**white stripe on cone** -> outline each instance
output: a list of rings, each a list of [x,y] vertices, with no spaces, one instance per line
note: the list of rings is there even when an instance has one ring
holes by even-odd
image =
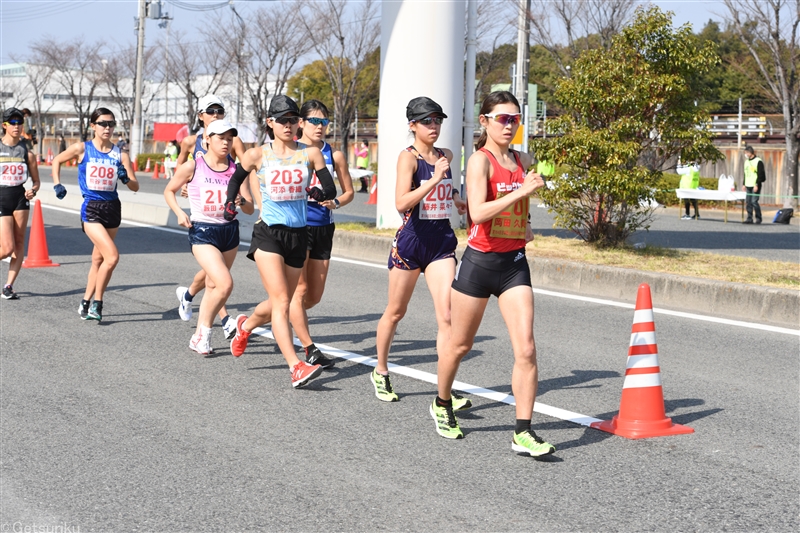
[[[637,374],[627,375],[623,385],[623,389],[630,388],[661,387],[660,372],[652,374]]]
[[[633,324],[649,322],[654,322],[654,314],[652,308],[647,309],[635,310],[634,315]]]
[[[636,356],[630,356],[628,357],[626,369],[639,368],[652,368],[659,367],[658,357],[657,352],[653,354],[648,354]]]

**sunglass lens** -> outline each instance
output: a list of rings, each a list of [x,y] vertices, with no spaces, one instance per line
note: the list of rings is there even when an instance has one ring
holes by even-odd
[[[25,122],[24,121],[17,119],[12,119],[7,122],[11,125],[21,125]]]
[[[210,108],[205,111],[205,113],[211,115],[218,115],[223,116],[226,114],[225,113],[224,109],[218,108]]]
[[[329,119],[325,118],[314,117],[310,117],[305,119],[306,121],[315,126],[327,126],[329,123]]]
[[[116,127],[116,121],[100,121],[95,123],[99,126],[102,128],[112,128]]]

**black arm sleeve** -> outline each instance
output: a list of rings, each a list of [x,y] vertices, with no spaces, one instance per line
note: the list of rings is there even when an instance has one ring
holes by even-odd
[[[322,187],[325,198],[325,200],[329,200],[335,198],[337,190],[335,185],[331,174],[327,167],[323,167],[322,169],[315,171],[316,175],[319,180]]]
[[[241,164],[237,164],[236,169],[229,182],[227,190],[227,195],[226,204],[230,202],[234,202],[242,184],[247,179],[249,172],[244,170]]]
[[[765,167],[764,166],[763,161],[759,161],[757,167],[757,183],[762,183],[766,181],[765,171]]]

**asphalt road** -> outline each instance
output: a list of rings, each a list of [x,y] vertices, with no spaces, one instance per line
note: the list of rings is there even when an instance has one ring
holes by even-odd
[[[680,220],[678,208],[658,209],[649,230],[636,233],[628,240],[632,244],[641,242],[651,245],[677,249],[800,263],[800,217],[796,216],[790,225],[771,224],[772,217],[765,215],[763,225],[741,225],[741,207],[731,204],[728,215],[728,223],[724,223],[724,209],[700,209],[701,220]],[[344,222],[359,222],[376,223],[376,206],[366,204],[369,195],[356,193],[355,200],[335,213],[336,220]],[[564,238],[575,238],[574,234],[566,230],[553,227],[553,215],[543,208],[536,208],[532,210],[532,226],[537,234],[558,236]],[[166,183],[163,179],[153,181],[149,174],[138,173],[142,192],[162,194]],[[63,182],[72,187],[70,194],[77,193],[77,169],[65,168],[62,172]],[[49,167],[43,167],[42,180],[49,184],[50,180]]]
[[[187,348],[196,321],[182,322],[177,315],[174,287],[188,283],[197,269],[184,234],[123,225],[117,240],[122,256],[106,295],[103,324],[81,322],[77,310],[90,260],[90,243],[80,230],[78,214],[45,209],[49,254],[61,267],[24,270],[15,286],[21,301],[0,301],[0,414],[1,531],[34,525],[89,531],[455,531],[564,530],[619,531],[742,530],[796,531],[800,526],[800,453],[796,438],[800,423],[798,335],[720,323],[696,317],[657,314],[656,326],[666,410],[675,422],[693,427],[695,434],[633,441],[535,413],[533,428],[559,449],[555,455],[541,461],[515,455],[509,448],[515,413],[510,405],[473,395],[474,408],[459,416],[466,439],[452,442],[437,436],[427,410],[436,388],[424,378],[435,374],[435,320],[425,282],[421,280],[394,344],[390,362],[399,365],[393,381],[402,401],[390,405],[377,401],[367,377],[372,367],[352,359],[374,357],[374,329],[386,302],[386,270],[382,267],[334,260],[325,298],[311,313],[311,329],[317,343],[347,352],[347,357],[304,389],[292,390],[287,369],[273,340],[256,338],[241,359],[231,357],[218,327],[212,342],[218,353],[205,359]],[[630,308],[536,294],[536,335],[541,369],[539,403],[608,420],[618,410],[633,313]],[[492,302],[458,380],[501,393],[510,393],[511,352],[496,302]],[[233,270],[236,284],[229,306],[232,313],[249,312],[265,295],[253,263],[241,251]]]

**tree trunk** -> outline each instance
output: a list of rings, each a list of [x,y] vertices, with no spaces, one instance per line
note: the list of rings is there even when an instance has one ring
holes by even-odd
[[[798,148],[800,148],[800,144],[795,133],[791,132],[787,129],[785,137],[786,147],[786,153],[784,163],[784,168],[785,184],[784,188],[785,194],[783,205],[785,207],[791,207],[797,210],[798,206]]]

